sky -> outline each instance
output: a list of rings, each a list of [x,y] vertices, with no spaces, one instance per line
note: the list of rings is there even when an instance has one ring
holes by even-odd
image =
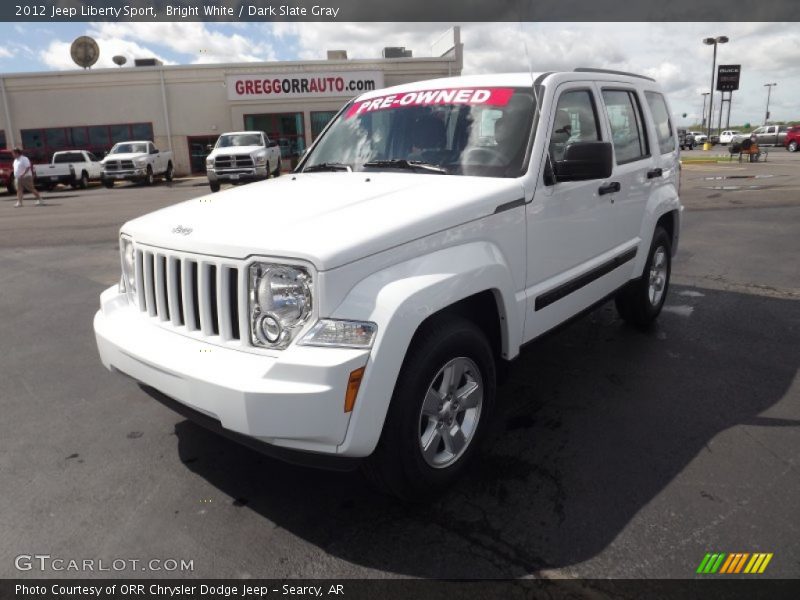
[[[767,98],[765,83],[776,83],[770,98],[771,121],[800,121],[800,31],[795,23],[460,23],[464,48],[464,74],[507,72],[570,70],[578,66],[608,68],[653,76],[666,90],[678,126],[699,122],[703,103],[701,93],[709,91],[713,48],[702,43],[704,37],[728,36],[731,42],[718,46],[718,64],[742,64],[740,90],[733,95],[731,125],[763,123]],[[83,34],[95,37],[100,47],[100,59],[95,67],[115,67],[112,56],[127,56],[129,68],[134,58],[157,57],[167,64],[180,64],[322,59],[328,49],[346,49],[350,58],[377,58],[384,46],[404,46],[413,50],[415,56],[429,56],[432,43],[454,23],[203,23],[199,22],[137,23],[0,23],[0,73],[47,71],[76,69],[69,56],[70,41]]]

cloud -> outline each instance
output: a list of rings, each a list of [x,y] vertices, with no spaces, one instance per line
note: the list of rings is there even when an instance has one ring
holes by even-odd
[[[16,52],[12,49],[0,46],[0,58],[10,58],[14,56]]]
[[[181,62],[206,63],[269,61],[276,59],[272,45],[245,36],[239,33],[228,34],[211,30],[206,24],[199,22],[138,23],[105,23],[95,24],[91,30],[92,34],[105,39],[135,40],[139,42],[151,44],[188,57],[189,60]]]

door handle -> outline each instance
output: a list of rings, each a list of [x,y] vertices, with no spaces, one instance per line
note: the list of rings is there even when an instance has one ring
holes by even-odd
[[[621,190],[621,186],[619,182],[610,182],[602,185],[598,188],[598,192],[600,196],[610,193],[618,192]]]
[[[662,175],[664,171],[660,168],[656,168],[649,170],[647,173],[647,178],[650,179],[663,176]]]

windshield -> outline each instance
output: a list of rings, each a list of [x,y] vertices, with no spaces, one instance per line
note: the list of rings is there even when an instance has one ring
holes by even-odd
[[[261,136],[258,134],[227,134],[220,136],[215,147],[220,148],[240,146],[262,146]]]
[[[148,153],[147,144],[141,143],[122,143],[114,146],[109,153],[110,154],[140,153]]]
[[[435,166],[436,170],[428,168],[427,172],[443,172],[450,175],[471,175],[495,177],[518,177],[521,173],[531,132],[535,103],[531,88],[453,88],[394,94],[352,103],[340,114],[310,153],[301,169],[313,171],[329,165],[357,171],[374,169],[401,168],[422,172],[418,165]]]

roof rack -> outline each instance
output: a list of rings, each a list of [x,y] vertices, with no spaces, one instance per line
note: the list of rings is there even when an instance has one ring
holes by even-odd
[[[602,73],[627,76],[639,78],[655,82],[655,79],[650,77],[638,74],[628,72],[613,70],[597,68],[575,68],[573,72],[581,72]]]

